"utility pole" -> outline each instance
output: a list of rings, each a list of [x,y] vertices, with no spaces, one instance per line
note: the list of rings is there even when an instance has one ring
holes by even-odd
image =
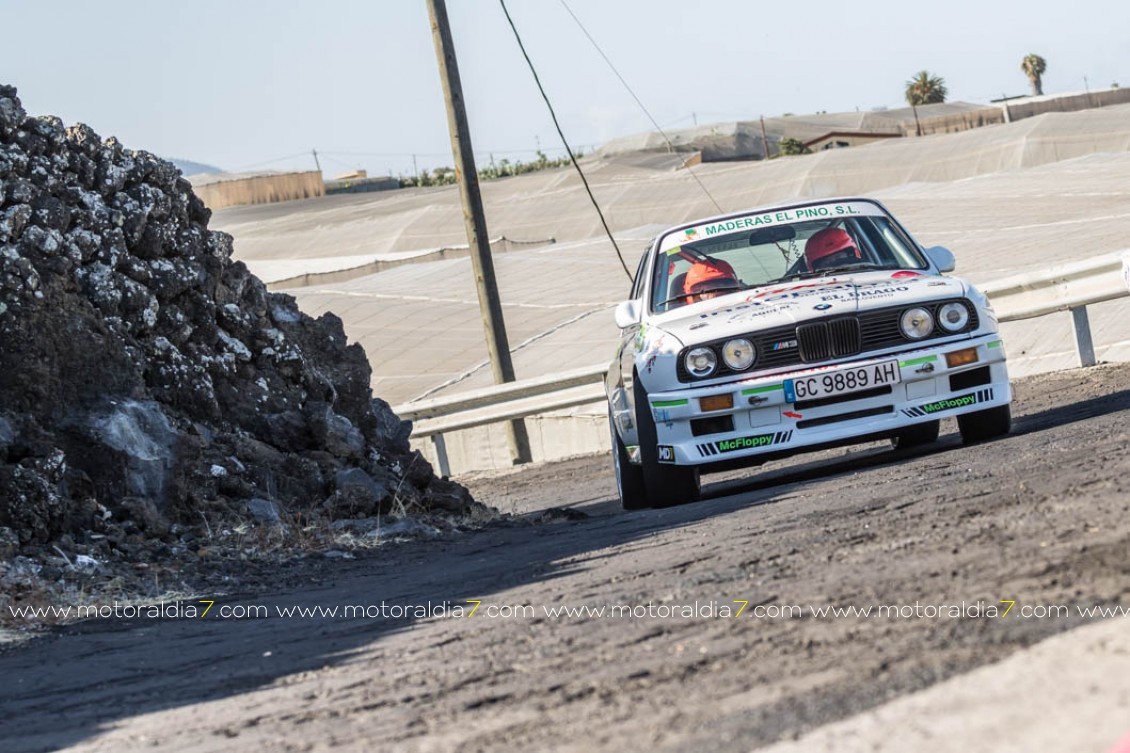
[[[312,150],[313,157],[315,161],[318,172],[321,173],[321,169],[320,164],[316,150],[314,147]]]
[[[760,118],[761,129],[763,140],[763,153],[764,151],[763,159],[768,160],[770,156],[769,153],[769,149],[764,119],[763,114]]]
[[[435,49],[444,91],[456,176],[460,189],[466,230],[493,376],[496,384],[514,381],[515,377],[508,344],[481,199],[457,63],[444,0],[426,0],[428,7]],[[522,418],[507,423],[507,437],[513,464],[529,463],[531,459],[528,435]]]

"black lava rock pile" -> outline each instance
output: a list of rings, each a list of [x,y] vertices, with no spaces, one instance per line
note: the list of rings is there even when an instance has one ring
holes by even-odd
[[[269,524],[366,518],[393,510],[460,514],[483,510],[460,485],[435,477],[428,463],[408,446],[409,427],[370,393],[370,366],[360,345],[348,345],[340,319],[329,313],[315,320],[299,311],[292,297],[271,292],[238,261],[232,261],[232,237],[206,229],[210,213],[173,165],[146,152],[126,149],[114,137],[104,141],[84,124],[67,127],[55,116],[27,117],[13,87],[0,86],[0,563],[15,556],[57,551],[93,551],[92,557],[121,557],[141,540],[172,540],[213,528],[222,520]]]

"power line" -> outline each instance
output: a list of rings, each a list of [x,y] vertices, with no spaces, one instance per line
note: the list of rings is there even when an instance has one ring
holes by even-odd
[[[236,171],[240,171],[288,160],[292,159],[308,157],[310,153],[305,151],[300,153],[276,158],[262,162],[257,163],[236,168]]]
[[[548,108],[556,130],[567,152],[574,167],[578,173],[589,197],[600,218],[603,227],[629,279],[633,277],[610,230],[603,214],[593,194],[586,178],[577,161],[572,149],[569,145],[561,128],[551,103],[544,89],[506,6],[505,0],[499,0],[502,9],[513,32],[520,49],[530,69],[540,93]]]
[[[674,151],[674,146],[663,129],[656,121],[646,107],[635,93],[579,19],[564,0],[559,0],[562,5],[626,89],[667,144],[669,151]],[[691,167],[687,166],[688,172],[713,204],[720,214],[724,211],[695,173]]]

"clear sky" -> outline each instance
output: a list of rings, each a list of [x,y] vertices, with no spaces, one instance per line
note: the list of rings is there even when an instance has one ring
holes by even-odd
[[[317,147],[326,176],[363,166],[372,174],[411,173],[414,169],[453,164],[425,0],[100,0],[0,0],[0,82],[15,84],[29,113],[58,115],[67,123],[86,122],[104,137],[116,134],[128,147],[231,169],[313,169],[312,149]],[[565,0],[663,128],[773,115],[902,106],[904,83],[922,68],[946,79],[951,99],[977,102],[1029,92],[1019,61],[1030,51],[1047,59],[1046,94],[1130,84],[1130,3],[1120,0],[945,0],[934,3],[880,0],[772,3],[756,0]],[[539,146],[551,156],[562,155],[558,138],[497,0],[447,0],[478,162],[490,158],[531,159]],[[589,148],[615,137],[652,129],[647,119],[566,10],[562,0],[508,0],[508,5],[571,143]]]

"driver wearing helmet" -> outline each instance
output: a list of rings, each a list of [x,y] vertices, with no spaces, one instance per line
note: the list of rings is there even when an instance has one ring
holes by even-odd
[[[830,227],[819,231],[809,238],[805,246],[804,254],[809,271],[815,271],[832,268],[857,261],[862,259],[861,253],[849,234],[842,228]]]
[[[725,261],[714,259],[704,259],[696,261],[688,271],[684,283],[684,293],[688,296],[688,300],[693,303],[713,298],[741,288],[737,275],[731,265]]]

